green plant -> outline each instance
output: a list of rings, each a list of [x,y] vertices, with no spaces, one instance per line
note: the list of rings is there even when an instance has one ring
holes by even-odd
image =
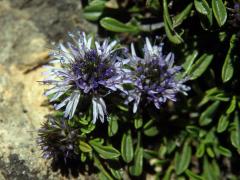
[[[175,0],[120,1],[94,0],[84,5],[84,14],[85,18],[99,25],[99,35],[109,34],[113,39],[118,39],[128,47],[131,41],[137,46],[136,51],[141,52],[143,40],[139,37],[149,36],[153,38],[159,36],[156,40],[156,45],[159,41],[165,43],[165,47],[175,53],[177,64],[182,65],[184,71],[178,74],[180,79],[187,76],[189,78],[188,85],[192,88],[187,97],[181,96],[175,104],[169,101],[158,110],[151,104],[140,104],[138,113],[134,114],[131,108],[123,103],[123,99],[114,94],[106,98],[106,104],[110,104],[109,115],[109,121],[103,124],[92,124],[88,110],[84,116],[76,116],[68,122],[70,126],[79,127],[78,154],[82,162],[91,162],[99,169],[98,176],[102,179],[124,179],[134,177],[143,178],[149,175],[153,176],[157,179],[236,179],[240,178],[240,172],[237,164],[240,159],[240,118],[239,114],[240,102],[240,96],[239,91],[240,87],[239,72],[240,68],[239,43],[239,20],[239,2],[235,1],[211,0],[189,0],[185,1]]]

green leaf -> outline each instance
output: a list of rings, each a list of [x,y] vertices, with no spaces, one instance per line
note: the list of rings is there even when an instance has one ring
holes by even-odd
[[[107,168],[109,168],[111,173],[115,179],[121,180],[122,178],[122,171],[121,170],[117,170],[110,167]]]
[[[203,54],[193,65],[189,72],[190,79],[192,80],[196,79],[202,75],[206,70],[211,62],[213,58],[213,55]]]
[[[100,24],[102,27],[110,31],[117,32],[122,32],[137,33],[139,32],[139,28],[136,26],[128,24],[123,23],[113,18],[108,17],[104,17],[106,18],[101,19]]]
[[[205,145],[206,144],[202,143],[198,146],[197,147],[196,157],[200,158],[204,155],[205,151]]]
[[[95,125],[91,123],[91,124],[88,125],[88,126],[81,128],[80,129],[82,133],[87,134],[91,133],[95,128]]]
[[[158,128],[155,126],[157,125],[155,125],[153,120],[148,121],[146,124],[145,124],[143,128],[144,132],[145,135],[148,136],[156,136],[159,132]]]
[[[240,149],[240,125],[239,118],[239,114],[236,110],[235,112],[234,117],[234,122],[232,124],[231,133],[230,131],[231,142],[234,147],[238,149]]]
[[[188,143],[187,141],[184,145],[183,149],[181,153],[181,154],[176,153],[175,166],[176,171],[177,175],[178,175],[184,172],[188,167],[190,163],[192,154],[191,149],[191,148]]]
[[[170,41],[175,44],[181,44],[183,41],[181,37],[177,34],[174,35],[173,32],[172,33],[167,22],[166,21],[166,17],[165,16],[163,17],[164,21],[164,25],[166,33],[167,36]]]
[[[232,155],[231,151],[230,150],[226,148],[221,146],[217,146],[216,149],[218,152],[220,154],[227,157],[231,157]]]
[[[167,170],[163,178],[163,180],[171,180],[171,174],[174,169],[175,168],[171,165],[170,165]]]
[[[118,129],[118,124],[117,117],[111,116],[109,121],[108,130],[108,135],[111,137],[115,135],[117,133]]]
[[[166,22],[167,23],[170,30],[173,31],[173,24],[168,11],[168,7],[167,0],[163,0],[163,11]]]
[[[220,117],[220,118],[218,122],[217,128],[217,132],[220,133],[224,132],[227,128],[229,123],[229,114],[222,114]]]
[[[204,29],[208,29],[212,24],[212,11],[208,4],[206,0],[194,0],[194,4],[196,9],[199,14],[200,20],[201,20],[201,24]]]
[[[149,160],[157,157],[158,155],[157,151],[146,149],[144,149],[144,158]]]
[[[215,17],[218,23],[218,24],[220,27],[224,25],[227,19],[227,13],[225,5],[224,5],[222,0],[212,0],[212,6],[214,14]]]
[[[98,20],[99,18],[102,14],[105,7],[105,1],[97,0],[93,0],[95,1],[92,1],[89,5],[84,8],[83,13],[84,16],[87,20],[94,21]]]
[[[216,157],[215,156],[214,152],[213,152],[212,148],[208,147],[206,149],[207,154],[212,158]]]
[[[141,128],[143,123],[143,122],[142,118],[135,118],[134,121],[134,127],[137,129]]]
[[[228,50],[228,52],[223,65],[222,70],[222,78],[223,82],[227,82],[228,81],[232,78],[234,71],[233,63],[234,61],[234,57],[232,55],[232,51],[234,48],[236,40],[237,39],[235,34],[233,35],[232,36],[230,42],[230,46]]]
[[[118,107],[118,108],[123,111],[128,112],[128,108],[125,106],[120,104],[116,106]]]
[[[94,165],[100,170],[100,174],[98,175],[102,175],[98,178],[100,179],[113,180],[113,178],[111,176],[106,170],[100,161],[95,155],[94,157]]]
[[[226,112],[228,114],[232,114],[230,113],[234,112],[235,109],[237,104],[236,97],[237,96],[233,96],[233,97],[229,106]]]
[[[186,61],[182,64],[182,66],[184,69],[185,70],[184,75],[188,74],[191,68],[194,61],[198,55],[198,51],[196,50],[194,50],[192,54],[186,57]]]
[[[202,126],[209,125],[207,124],[211,123],[213,116],[218,107],[220,103],[220,101],[216,101],[210,105],[201,115],[199,119],[199,124]]]
[[[91,146],[85,142],[84,141],[80,141],[79,143],[79,147],[82,152],[91,152],[92,150]]]
[[[100,156],[104,159],[115,159],[119,157],[120,156],[120,152],[118,150],[111,146],[105,146],[96,141],[90,140],[92,141],[89,141],[90,144],[96,152],[98,152]]]
[[[211,163],[210,165],[206,157],[204,157],[203,170],[204,172],[203,177],[204,175],[204,179],[209,180],[216,180],[216,178],[214,172],[212,170]]]
[[[187,18],[191,11],[193,4],[194,3],[189,3],[184,10],[177,15],[173,18],[173,28],[174,28],[182,24],[183,21]]]
[[[202,14],[207,15],[209,14],[210,8],[206,0],[194,0],[194,4],[197,11]]]
[[[191,171],[188,169],[185,171],[187,175],[189,178],[189,179],[194,180],[203,180],[203,178],[195,173]]]
[[[129,167],[129,171],[132,176],[140,176],[142,174],[143,166],[143,148],[141,147],[137,147],[136,152],[135,150],[134,163],[133,165]]]
[[[167,0],[163,0],[163,13],[164,25],[166,33],[167,36],[170,41],[175,44],[179,44],[183,42],[183,40],[180,36],[180,35],[175,32],[173,28],[173,24],[169,14],[167,4]]]
[[[127,163],[131,162],[134,156],[133,147],[131,132],[129,131],[128,133],[124,133],[122,138],[121,147],[121,153],[123,160]]]
[[[188,125],[190,126],[186,126],[186,131],[192,135],[194,136],[198,136],[200,131],[201,130],[197,127],[192,125]]]
[[[147,0],[146,3],[146,7],[156,9],[154,10],[158,10],[160,8],[160,4],[159,0]]]

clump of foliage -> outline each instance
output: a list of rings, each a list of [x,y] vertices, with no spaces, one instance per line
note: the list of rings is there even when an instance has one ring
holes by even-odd
[[[50,73],[59,80],[53,80],[51,77],[43,82],[56,86],[46,92],[52,101],[59,101],[57,106],[58,112],[52,118],[43,124],[43,128],[39,130],[39,142],[44,152],[44,156],[56,159],[63,156],[66,162],[72,158],[77,158],[86,166],[93,165],[99,170],[95,172],[102,179],[110,179],[145,178],[149,176],[164,180],[173,179],[238,179],[240,175],[238,164],[240,157],[240,118],[239,114],[240,102],[240,81],[239,77],[240,63],[239,47],[240,29],[240,2],[236,1],[212,0],[188,0],[184,1],[176,0],[140,0],[136,1],[98,0],[88,1],[82,1],[85,18],[99,26],[99,35],[110,37],[122,43],[104,41],[104,43],[94,43],[94,37],[81,34],[75,40],[76,44],[60,45],[60,49],[55,51],[53,55],[61,64],[61,69],[50,68]],[[172,82],[166,86],[161,83],[167,81]],[[66,105],[64,112],[58,110]],[[81,89],[81,95],[76,89]],[[73,59],[82,60],[77,62]]]

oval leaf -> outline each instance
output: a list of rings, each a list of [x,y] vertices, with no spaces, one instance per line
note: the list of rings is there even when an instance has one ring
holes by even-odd
[[[209,125],[207,124],[211,123],[213,116],[218,107],[220,103],[220,101],[216,101],[213,103],[203,112],[202,113],[199,120],[200,125],[202,126]]]
[[[211,62],[213,58],[213,55],[204,54],[195,62],[190,70],[189,75],[191,80],[197,79],[199,77],[205,72]]]
[[[115,135],[117,133],[118,129],[118,122],[116,117],[111,117],[110,122],[109,120],[108,130],[108,134],[110,137]]]
[[[111,146],[105,146],[100,144],[99,142],[91,140],[89,143],[90,143],[90,144],[96,152],[98,152],[100,156],[104,159],[114,159],[120,156],[120,152],[118,150]]]
[[[87,142],[81,141],[79,143],[79,149],[83,152],[91,152],[92,150],[91,146],[86,143]]]
[[[223,82],[227,82],[228,81],[232,78],[234,71],[233,63],[234,59],[234,57],[232,55],[232,51],[235,45],[236,39],[236,35],[234,35],[236,34],[232,35],[230,42],[230,46],[226,57],[222,68],[222,78]]]
[[[228,149],[224,147],[220,146],[219,146],[216,148],[219,154],[220,153],[222,155],[227,157],[231,157],[232,155],[231,151]]]
[[[229,106],[226,112],[227,114],[231,114],[233,111],[234,113],[234,111],[236,107],[237,101],[236,100],[236,96],[233,96],[233,97]]]
[[[221,116],[218,123],[217,128],[217,132],[220,133],[224,132],[227,128],[229,123],[229,114],[225,114],[221,115]]]
[[[232,145],[238,149],[240,149],[240,126],[239,119],[239,115],[237,111],[235,111],[234,120],[233,125],[232,123],[231,137],[231,141]]]
[[[224,5],[222,0],[212,0],[212,4],[213,12],[218,24],[220,27],[224,25],[227,19],[227,13],[225,5]]]
[[[206,0],[194,0],[194,4],[197,11],[202,14],[207,15],[209,14],[210,8]]]
[[[121,145],[121,153],[123,160],[127,163],[131,162],[133,158],[134,155],[133,150],[133,146],[132,139],[130,131],[127,133],[123,134]]]
[[[134,158],[134,163],[133,165],[129,167],[129,171],[131,175],[136,176],[140,176],[142,174],[143,166],[143,152],[144,152],[142,147],[139,147],[138,149],[137,147]]]
[[[182,173],[187,169],[190,163],[192,154],[191,149],[191,148],[188,143],[185,143],[182,151],[181,154],[176,153],[176,162],[175,167],[177,175],[181,174]]]

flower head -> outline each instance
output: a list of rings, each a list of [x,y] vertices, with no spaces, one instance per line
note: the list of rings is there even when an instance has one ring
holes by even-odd
[[[79,131],[80,130],[71,128],[67,123],[67,122],[62,119],[57,119],[49,118],[42,126],[38,131],[38,135],[37,143],[40,145],[43,152],[43,157],[47,159],[51,158],[56,159],[60,157],[64,157],[65,161],[68,159],[73,159],[77,157],[78,153],[76,150],[77,148],[76,144],[79,133]]]
[[[43,82],[47,84],[53,85],[53,87],[45,92],[46,96],[53,95],[50,101],[55,101],[65,94],[70,94],[60,104],[54,105],[57,110],[66,105],[65,116],[70,119],[73,117],[78,104],[81,99],[81,96],[86,96],[92,98],[93,116],[93,122],[94,124],[98,118],[103,122],[107,113],[106,106],[103,97],[108,94],[118,89],[122,90],[122,84],[124,81],[125,76],[122,68],[123,62],[119,62],[118,54],[123,50],[114,49],[117,43],[114,41],[110,43],[106,39],[101,46],[99,42],[94,43],[92,37],[86,37],[85,33],[80,33],[76,36],[71,34],[72,42],[68,42],[66,48],[63,44],[59,44],[59,48],[52,53],[52,63],[59,63],[60,67],[58,68],[50,66],[48,73],[47,71],[48,77]]]
[[[136,112],[141,99],[145,99],[149,102],[153,102],[156,108],[160,108],[162,104],[166,102],[167,100],[176,101],[176,94],[179,92],[185,94],[190,88],[184,84],[187,78],[179,80],[177,77],[177,73],[181,72],[181,66],[174,66],[174,54],[170,53],[164,56],[162,52],[163,44],[156,46],[157,45],[152,46],[148,38],[146,38],[146,42],[143,50],[144,56],[143,58],[137,57],[133,44],[131,46],[131,50],[132,54],[130,58],[130,64],[133,69],[135,69],[131,72],[131,76],[134,84],[134,89],[129,91],[128,95],[127,103],[134,101],[133,111]]]

